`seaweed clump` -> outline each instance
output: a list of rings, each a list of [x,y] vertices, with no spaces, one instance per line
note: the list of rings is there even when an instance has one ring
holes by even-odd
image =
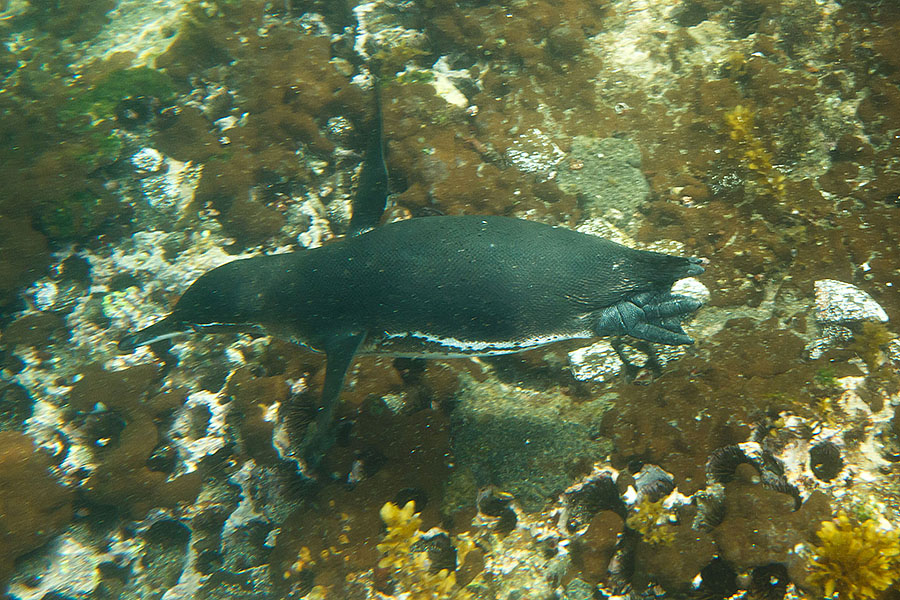
[[[878,597],[879,593],[887,589],[900,578],[900,530],[882,530],[874,519],[868,519],[861,523],[855,523],[845,514],[841,514],[833,520],[823,522],[817,533],[821,545],[814,547],[809,566],[812,571],[808,577],[810,582],[823,587],[826,598],[836,593],[843,600],[863,600]]]
[[[766,194],[780,201],[785,198],[785,177],[772,165],[772,156],[757,135],[754,114],[750,109],[738,104],[734,109],[725,114],[725,121],[729,129],[729,136],[738,146],[738,156],[753,175],[754,180]]]
[[[10,309],[17,300],[18,290],[41,274],[49,261],[49,254],[47,240],[43,235],[33,229],[26,218],[11,218],[0,214],[0,252],[3,256],[0,266],[0,310]]]
[[[42,450],[36,449],[32,441],[24,434],[13,431],[0,432],[0,549],[0,583],[10,574],[15,558],[39,547],[68,522],[72,516],[71,491],[56,481],[49,470],[51,464],[50,457]]]
[[[383,542],[378,545],[378,550],[384,554],[378,564],[379,568],[391,570],[396,593],[403,592],[405,597],[411,600],[430,600],[435,599],[458,600],[468,600],[473,597],[471,593],[457,585],[455,572],[445,567],[435,571],[432,567],[432,560],[430,551],[417,551],[423,538],[423,533],[419,530],[422,520],[415,511],[415,501],[409,501],[401,508],[389,501],[381,508],[380,515],[387,529]],[[473,545],[465,540],[457,539],[455,544],[457,564],[462,564]]]
[[[31,0],[28,16],[32,19],[39,29],[60,38],[67,38],[74,42],[85,41],[97,35],[100,31],[110,20],[107,13],[115,7],[116,3],[112,0]]]
[[[68,396],[68,408],[72,411],[82,438],[91,444],[97,466],[79,487],[87,501],[102,506],[114,506],[124,514],[140,518],[153,507],[175,507],[179,502],[192,502],[200,491],[201,475],[196,471],[170,478],[168,473],[152,470],[160,462],[151,460],[163,439],[156,425],[165,421],[184,400],[184,393],[173,390],[148,397],[159,372],[154,365],[141,365],[117,372],[104,371],[99,365],[88,365]]]
[[[635,512],[630,515],[626,521],[627,526],[641,534],[643,540],[651,545],[669,545],[675,540],[674,530],[669,523],[669,514],[663,506],[664,500],[652,501],[644,497],[635,507]]]

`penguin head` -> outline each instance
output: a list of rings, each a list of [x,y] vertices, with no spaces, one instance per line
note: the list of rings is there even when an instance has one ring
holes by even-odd
[[[254,259],[232,261],[203,274],[185,291],[169,315],[146,328],[125,336],[120,341],[118,347],[122,352],[131,352],[137,347],[177,336],[183,333],[199,332],[246,331],[257,329],[264,303],[263,292],[264,288],[254,275],[254,270],[246,264]]]

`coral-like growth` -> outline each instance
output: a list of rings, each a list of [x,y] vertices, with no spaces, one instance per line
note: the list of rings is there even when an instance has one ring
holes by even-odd
[[[749,108],[737,104],[734,109],[725,114],[725,122],[729,129],[729,135],[732,140],[737,143],[738,149],[737,155],[748,169],[753,173],[754,179],[766,193],[778,200],[783,200],[785,192],[785,177],[772,165],[772,156],[757,135],[754,114]]]
[[[468,591],[457,586],[455,572],[445,568],[433,573],[428,551],[417,551],[412,548],[424,536],[419,529],[422,521],[415,511],[415,501],[408,501],[402,509],[389,501],[381,508],[380,515],[386,526],[387,532],[382,543],[378,544],[377,549],[384,554],[378,564],[379,568],[390,569],[395,586],[395,595],[414,600],[467,600],[473,597]],[[468,551],[472,548],[472,544],[466,540],[457,539],[455,544],[458,564],[462,564]]]
[[[674,530],[668,521],[669,517],[669,512],[663,508],[663,499],[651,503],[647,498],[643,498],[634,508],[634,512],[629,515],[626,521],[627,526],[641,534],[643,540],[652,545],[661,544],[668,544],[674,541]]]
[[[844,513],[831,521],[825,521],[817,533],[821,545],[814,547],[809,566],[812,572],[808,579],[813,583],[822,586],[826,597],[831,597],[836,593],[841,600],[864,600],[878,597],[879,593],[900,579],[900,530],[882,530],[873,518],[856,524]]]

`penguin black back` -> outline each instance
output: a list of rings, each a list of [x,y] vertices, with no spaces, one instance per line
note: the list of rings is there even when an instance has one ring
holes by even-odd
[[[701,305],[696,300],[670,293],[674,281],[704,272],[699,260],[627,248],[602,238],[521,219],[492,216],[446,216],[421,218],[375,227],[386,205],[388,190],[378,89],[374,90],[375,124],[368,139],[348,237],[316,249],[233,261],[204,274],[191,285],[167,317],[145,329],[123,337],[119,347],[124,351],[181,333],[229,330],[256,330],[277,335],[326,353],[326,373],[319,411],[304,440],[302,451],[309,465],[316,465],[331,443],[333,414],[349,366],[358,352],[414,356],[481,355],[514,352],[564,339],[624,334],[663,344],[691,344],[679,321]]]

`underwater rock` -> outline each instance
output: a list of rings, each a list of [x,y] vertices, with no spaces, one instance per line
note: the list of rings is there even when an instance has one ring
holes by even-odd
[[[639,472],[635,474],[634,478],[638,501],[645,499],[650,502],[656,502],[668,495],[675,489],[674,476],[655,465],[648,464],[642,466]]]
[[[594,587],[580,578],[575,578],[566,585],[563,595],[563,600],[591,600],[595,598],[594,591]]]
[[[598,139],[579,136],[573,140],[569,163],[578,165],[577,169],[562,167],[558,173],[559,186],[566,192],[581,195],[585,216],[606,218],[617,223],[628,223],[637,212],[638,207],[650,198],[650,187],[641,170],[641,149],[631,140],[614,138]]]
[[[17,383],[5,383],[0,385],[0,431],[18,429],[22,427],[26,419],[31,416],[33,408],[33,401],[27,390]]]
[[[410,552],[427,552],[428,559],[430,563],[430,570],[432,573],[444,570],[451,572],[457,570],[457,553],[450,535],[443,531],[435,528],[422,534],[420,538],[410,546]]]
[[[597,513],[606,510],[612,511],[624,519],[626,512],[626,506],[620,495],[617,483],[608,472],[599,472],[572,486],[562,494],[563,508],[560,512],[560,526],[569,532],[576,532],[589,524]]]
[[[623,517],[611,510],[602,510],[593,517],[581,537],[574,540],[571,548],[572,560],[582,575],[592,581],[604,580],[609,576],[610,564],[616,552],[618,539],[625,529],[625,522]]]
[[[188,545],[192,536],[190,529],[178,520],[166,518],[162,518],[157,520],[140,534],[145,544],[141,558],[142,574],[142,587],[159,590],[167,590],[176,584],[187,564],[188,556]]]
[[[888,357],[891,361],[895,363],[900,364],[900,339],[894,339],[889,342],[888,347]]]
[[[223,565],[226,570],[233,572],[240,572],[254,567],[265,566],[268,562],[271,548],[266,546],[266,541],[274,526],[262,520],[254,519],[239,524],[231,528],[227,527],[222,541]]]
[[[797,489],[786,480],[783,462],[766,450],[758,442],[745,442],[745,443],[717,448],[710,456],[706,466],[707,474],[707,479],[710,484],[726,484],[732,481],[738,476],[742,465],[747,465],[756,471],[758,481],[766,488],[793,496],[798,507],[800,502],[799,493]],[[750,472],[745,470],[745,474]]]
[[[680,280],[673,284],[672,289],[673,294],[683,295],[694,299],[707,306],[710,301],[711,293],[708,287],[694,277],[689,277]]]
[[[130,157],[130,161],[139,175],[146,175],[159,172],[163,167],[165,163],[165,157],[159,151],[148,147],[144,147]]]
[[[109,556],[68,535],[65,535],[54,541],[43,551],[30,556],[24,560],[8,590],[9,597],[16,600],[35,600],[81,598],[91,597],[101,584],[101,573],[98,567],[104,562],[109,560]]]
[[[403,66],[403,59],[425,54],[429,38],[422,32],[411,27],[422,16],[417,14],[418,6],[401,0],[375,0],[359,4],[353,10],[357,23],[354,51],[361,57],[376,57],[384,63],[384,74],[389,76],[401,70]]]
[[[829,279],[815,281],[815,315],[817,322],[824,325],[862,321],[871,321],[884,322],[888,321],[888,316],[882,307],[866,292],[851,284]]]
[[[783,564],[774,563],[753,569],[751,573],[751,580],[748,592],[749,598],[764,600],[782,600],[787,592],[787,586],[790,581],[787,569]]]
[[[565,154],[549,136],[539,129],[533,128],[516,137],[511,143],[506,152],[506,158],[511,164],[524,173],[532,173],[537,174],[543,179],[551,178],[551,174],[555,172],[555,168],[564,159]]]
[[[867,322],[884,323],[890,319],[884,309],[866,292],[851,284],[829,279],[815,281],[815,299],[814,316],[821,329],[821,335],[805,347],[810,358],[817,359],[827,350],[853,339],[854,333],[852,326]]]
[[[470,383],[464,385],[459,397],[459,403],[451,415],[451,439],[457,466],[471,469],[479,486],[494,485],[512,494],[526,511],[535,511],[568,486],[580,466],[602,459],[609,450],[608,443],[594,434],[605,409],[604,400],[586,402],[573,409],[569,398],[560,394],[541,393],[494,382]],[[561,413],[565,408],[567,417],[561,419]]]
[[[731,565],[720,557],[716,557],[700,570],[698,581],[693,586],[696,597],[712,600],[724,599],[731,597],[738,591],[737,574]]]
[[[751,464],[756,466],[756,462],[752,459],[748,455],[740,445],[733,445],[715,449],[710,456],[706,466],[707,478],[710,483],[727,483],[733,480],[738,466],[741,464]]]
[[[635,576],[633,581],[636,586],[643,587],[652,581],[662,586],[667,592],[686,591],[690,588],[692,582],[704,566],[709,563],[718,552],[713,536],[706,532],[694,530],[691,525],[691,518],[682,518],[678,524],[666,525],[671,530],[671,540],[659,543],[650,543],[642,539],[637,543],[634,554],[635,566]]]
[[[269,600],[278,597],[273,588],[269,565],[263,565],[245,570],[235,574],[225,572],[215,573],[204,579],[198,590],[187,598],[202,598],[210,600],[233,600],[237,598],[244,600]],[[167,597],[165,600],[176,600]]]
[[[88,365],[68,396],[69,407],[84,417],[83,422],[88,423],[87,416],[100,412],[111,412],[113,417],[104,419],[103,430],[116,431],[115,440],[110,439],[109,443],[93,448],[94,458],[97,463],[81,487],[86,497],[97,503],[115,505],[124,513],[141,516],[154,507],[173,506],[180,502],[191,501],[198,495],[201,479],[199,473],[184,473],[170,480],[166,474],[151,470],[147,465],[147,461],[157,447],[160,437],[155,420],[167,413],[184,400],[184,396],[176,391],[166,392],[147,398],[148,393],[160,372],[155,365],[143,365],[117,372],[106,371],[98,365]]]
[[[620,373],[624,365],[623,361],[610,342],[606,340],[601,340],[593,344],[572,351],[568,353],[569,367],[574,377],[580,381],[590,381],[603,382],[612,380]]]
[[[123,99],[115,106],[114,113],[117,123],[126,129],[133,130],[149,124],[158,113],[159,109],[159,99],[152,96],[130,96]]]
[[[87,0],[60,0],[56,1],[34,0],[30,2],[31,8],[29,15],[40,29],[53,34],[61,38],[71,38],[75,42],[87,40],[95,36],[109,21],[107,14],[115,5],[114,0],[103,0],[99,2],[94,2]]]
[[[0,346],[11,349],[17,346],[21,346],[43,348],[54,343],[67,339],[69,335],[64,319],[54,312],[39,312],[25,315],[8,325],[2,332],[0,339]]]
[[[477,506],[480,513],[487,516],[496,518],[495,529],[501,533],[506,533],[515,528],[518,518],[515,511],[511,505],[513,498],[513,495],[501,492],[492,486],[490,486],[479,492],[477,499]]]

